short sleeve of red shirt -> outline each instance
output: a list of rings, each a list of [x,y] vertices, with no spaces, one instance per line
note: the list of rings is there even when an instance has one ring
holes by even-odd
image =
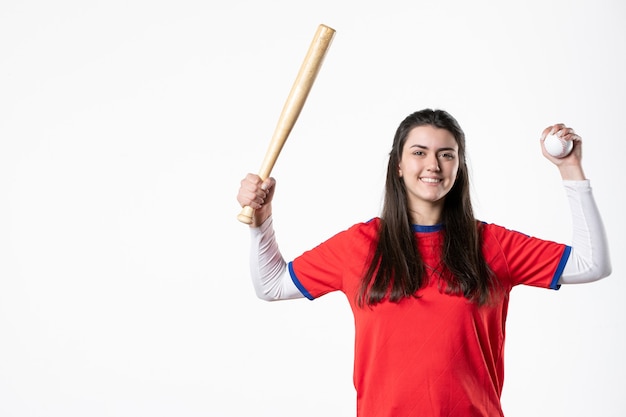
[[[379,222],[375,219],[369,222],[357,224],[337,234],[316,247],[304,253],[288,264],[289,271],[292,279],[304,296],[312,300],[332,291],[342,291],[347,293],[345,276],[362,276],[368,265],[371,243],[376,239]],[[348,280],[347,285],[354,285],[354,280]]]
[[[492,224],[483,224],[483,251],[488,263],[501,280],[508,280],[509,286],[526,285],[553,289],[557,289],[561,286],[558,283],[572,248],[566,245],[536,238],[525,234]]]

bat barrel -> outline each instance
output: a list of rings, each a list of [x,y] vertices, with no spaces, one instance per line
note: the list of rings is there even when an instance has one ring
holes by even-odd
[[[259,176],[264,180],[269,176],[278,157],[298,118],[324,60],[325,56],[334,36],[335,30],[325,25],[319,25],[315,35],[288,96],[286,100],[259,172]]]
[[[269,177],[277,159],[302,109],[323,62],[327,51],[335,34],[335,30],[322,24],[317,30],[282,110],[273,135],[259,171],[259,177],[264,180]],[[251,225],[254,210],[247,205],[236,218],[243,223]]]

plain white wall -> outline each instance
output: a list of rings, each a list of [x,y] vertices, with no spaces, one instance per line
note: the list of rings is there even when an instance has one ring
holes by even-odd
[[[573,126],[584,138],[584,163],[608,230],[614,269],[612,277],[591,285],[563,287],[559,292],[522,288],[513,291],[509,317],[503,406],[507,416],[625,416],[626,326],[623,196],[624,116],[626,109],[626,6],[618,0],[444,1],[189,1],[3,1],[0,5],[0,414],[4,417],[49,416],[354,416],[355,396],[351,383],[353,335],[351,316],[343,295],[331,294],[317,301],[266,303],[255,298],[248,276],[248,229],[234,219],[239,211],[235,198],[241,177],[258,169],[279,113],[318,24],[325,23],[338,31],[308,101],[272,174],[279,180],[275,202],[275,225],[284,255],[290,259],[342,229],[379,214],[387,153],[397,124],[410,112],[426,107],[445,108],[457,118],[467,133],[476,214],[482,219],[554,241],[570,242],[570,217],[557,170],[541,156],[538,139],[543,128],[558,121]]]

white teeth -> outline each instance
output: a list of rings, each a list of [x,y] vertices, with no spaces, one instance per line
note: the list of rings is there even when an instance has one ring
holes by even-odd
[[[424,182],[431,183],[436,183],[440,182],[440,179],[432,178],[424,178],[426,177],[420,179]]]

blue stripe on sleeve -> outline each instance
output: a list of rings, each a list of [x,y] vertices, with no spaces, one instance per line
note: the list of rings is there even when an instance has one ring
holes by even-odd
[[[558,265],[552,280],[550,287],[550,289],[558,290],[561,286],[558,282],[562,274],[566,264],[571,252],[571,246],[565,246],[561,259]]]
[[[292,281],[303,295],[310,300],[314,300],[314,298],[306,289],[300,282],[296,276],[295,272],[293,269],[293,262],[289,262],[288,264],[288,268]]]

